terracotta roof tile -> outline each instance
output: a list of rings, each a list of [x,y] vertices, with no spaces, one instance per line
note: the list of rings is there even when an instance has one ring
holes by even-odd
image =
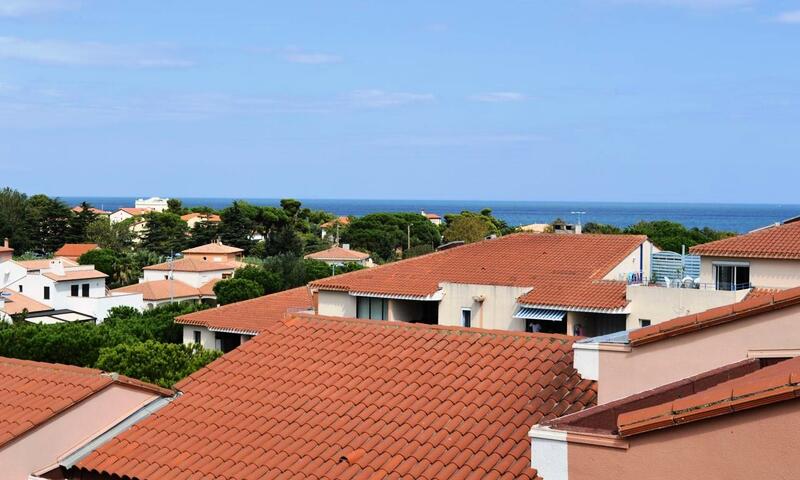
[[[183,253],[198,254],[234,254],[243,252],[243,249],[214,242],[212,243],[184,250]]]
[[[116,210],[118,211],[122,211],[131,215],[135,217],[135,216],[139,216],[144,215],[152,211],[153,210],[141,208],[127,207],[123,207]]]
[[[26,310],[31,313],[52,310],[52,307],[38,302],[18,292],[8,289],[2,289],[1,291],[5,293],[9,296],[3,298],[4,301],[2,311],[10,315],[21,313]]]
[[[114,383],[118,383],[154,392],[160,395],[171,396],[173,391],[114,374],[106,374],[99,370],[66,365],[37,362],[0,357],[0,446],[33,428],[46,422],[51,418]]]
[[[695,314],[676,318],[654,325],[633,330],[628,333],[628,340],[631,345],[636,346],[645,344],[719,325],[728,323],[800,304],[800,287],[798,287],[772,293],[761,293],[752,297],[748,295],[743,301],[734,304],[717,307]]]
[[[306,255],[304,258],[309,259],[335,261],[341,261],[345,262],[350,261],[364,260],[370,258],[370,254],[335,246],[328,249],[310,254]]]
[[[54,256],[59,257],[73,258],[76,259],[85,253],[92,250],[98,249],[100,247],[98,245],[93,243],[81,244],[72,244],[66,243],[59,249],[54,253]]]
[[[96,215],[110,215],[112,212],[95,208],[90,206],[89,211],[95,214]],[[81,213],[83,210],[82,206],[78,205],[74,207],[70,210],[76,213]]]
[[[176,323],[187,325],[196,325],[214,329],[227,329],[239,331],[257,333],[263,330],[278,325],[287,312],[295,312],[313,308],[312,298],[306,286],[293,289],[215,308],[197,312],[176,318]]]
[[[344,226],[349,225],[350,221],[349,217],[341,216],[336,219],[326,222],[319,226],[323,229],[327,229],[333,227],[337,224]]]
[[[210,261],[187,257],[171,262],[166,262],[159,264],[144,267],[144,270],[165,271],[173,270],[177,271],[202,272],[211,271],[234,270],[242,266],[242,262],[220,262]]]
[[[214,214],[191,213],[180,216],[185,223],[192,219],[197,218],[213,223],[217,223],[221,221],[221,216]]]
[[[535,478],[536,472],[531,468],[527,430],[542,417],[554,415],[550,407],[564,401],[563,392],[552,388],[529,389],[529,383],[551,378],[590,394],[584,404],[571,404],[576,410],[593,404],[596,392],[594,382],[582,381],[572,366],[571,340],[566,336],[519,333],[297,315],[286,319],[178,384],[184,395],[78,462],[79,470],[139,479],[203,477],[249,479],[272,478],[419,478],[442,479],[507,475],[511,478]],[[498,379],[482,384],[485,396],[465,391],[453,396],[453,385],[471,380],[472,367],[453,374],[453,367],[463,365],[485,367],[502,371]],[[507,358],[527,359],[507,372]],[[510,383],[516,393],[507,402],[502,392]],[[438,361],[431,360],[442,351],[455,353]],[[470,345],[485,347],[465,352]],[[501,415],[485,415],[487,408]],[[172,455],[154,455],[167,449]],[[487,398],[497,399],[488,408]],[[544,351],[549,362],[539,358]],[[505,425],[506,419],[520,425]]]
[[[800,357],[796,357],[716,385],[708,389],[657,405],[620,414],[617,419],[617,425],[621,436],[629,436],[736,412],[800,397]]]
[[[312,287],[324,290],[427,296],[436,292],[442,282],[515,286],[532,288],[530,292],[519,299],[520,303],[595,308],[620,308],[626,305],[624,282],[601,281],[605,276],[647,239],[643,236],[623,235],[577,235],[527,234],[523,233],[475,243],[373,268],[331,277],[310,283]]]
[[[689,249],[691,254],[704,256],[717,256],[732,257],[788,259],[800,260],[800,221],[769,227],[738,236],[694,246]]]
[[[142,293],[144,301],[159,301],[174,298],[182,299],[192,297],[200,297],[204,295],[200,289],[191,286],[179,280],[166,280],[160,280],[148,281],[112,290],[113,293]],[[214,295],[213,290],[210,295]]]
[[[39,259],[35,260],[15,260],[15,263],[25,268],[29,271],[36,271],[50,268],[51,259]],[[66,258],[57,258],[57,260],[61,260],[63,265],[66,267],[73,266],[78,266],[78,263]]]
[[[109,276],[102,272],[92,269],[86,269],[84,270],[65,270],[64,275],[59,275],[52,272],[44,272],[42,275],[57,282],[66,281],[85,280],[92,279],[105,278]]]

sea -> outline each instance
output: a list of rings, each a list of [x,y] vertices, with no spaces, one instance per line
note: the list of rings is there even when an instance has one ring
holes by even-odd
[[[709,227],[713,229],[743,233],[800,215],[800,204],[739,204],[683,203],[602,202],[566,201],[486,201],[464,200],[414,200],[300,199],[304,207],[330,212],[336,215],[348,215],[359,216],[379,212],[424,212],[440,214],[457,213],[465,210],[478,211],[489,207],[495,216],[514,226],[536,223],[549,223],[558,217],[572,223],[580,222],[596,222],[623,227],[642,221],[668,220],[680,223],[688,227]],[[85,200],[97,208],[112,210],[122,207],[133,207],[135,197],[60,197],[72,207]],[[220,209],[230,205],[235,199],[230,198],[181,198],[184,207],[203,206]],[[240,198],[253,204],[263,206],[278,206],[280,199],[250,198]]]

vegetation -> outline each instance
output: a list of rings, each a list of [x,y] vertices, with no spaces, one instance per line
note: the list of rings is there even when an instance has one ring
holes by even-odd
[[[403,249],[423,245],[434,247],[440,245],[440,234],[436,226],[423,216],[415,213],[377,213],[363,216],[352,221],[341,233],[342,243],[349,243],[353,248],[370,252],[375,260],[384,262],[395,260]]]
[[[224,305],[258,297],[264,294],[264,290],[262,286],[254,281],[246,279],[234,278],[222,280],[215,284],[213,289],[217,299],[217,304]]]
[[[680,253],[682,246],[686,246],[687,249],[692,246],[734,236],[733,232],[718,231],[707,227],[702,229],[696,228],[688,228],[679,223],[667,221],[655,221],[653,222],[640,222],[623,229],[605,224],[588,223],[583,227],[583,232],[588,233],[621,234],[632,234],[647,235],[654,244],[662,249]]]

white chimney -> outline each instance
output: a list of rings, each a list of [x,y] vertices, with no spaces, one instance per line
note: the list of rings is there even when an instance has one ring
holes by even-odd
[[[64,266],[62,261],[58,259],[54,259],[49,261],[49,270],[56,275],[61,276],[65,275]]]
[[[345,243],[347,244],[342,244],[342,248],[346,250],[350,250],[350,244]]]

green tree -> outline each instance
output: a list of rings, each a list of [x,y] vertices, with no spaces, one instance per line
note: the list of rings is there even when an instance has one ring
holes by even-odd
[[[53,199],[45,195],[38,194],[29,198],[27,202],[27,216],[32,243],[31,247],[45,253],[52,253],[64,245],[69,227],[69,223],[72,213],[65,203],[58,199]]]
[[[158,254],[142,249],[140,249],[132,252],[128,251],[124,252],[118,255],[113,267],[113,274],[111,274],[111,288],[117,288],[129,285],[136,283],[142,275],[144,266],[158,264],[161,258]]]
[[[94,265],[95,269],[110,276],[110,277],[114,275],[114,266],[118,260],[119,254],[109,249],[100,249],[91,250],[81,255],[78,260],[78,263],[82,265]]]
[[[160,255],[168,255],[180,252],[184,249],[187,242],[188,226],[178,215],[172,213],[160,212],[150,212],[144,215],[146,223],[146,227],[142,237],[141,246]]]
[[[261,266],[251,265],[237,269],[234,274],[234,278],[241,279],[250,280],[260,285],[262,290],[262,294],[268,294],[277,292],[283,290],[283,280],[277,272],[267,270]]]
[[[149,341],[117,345],[101,349],[95,366],[101,370],[118,373],[166,387],[170,387],[180,380],[221,356],[221,352],[212,350],[205,350],[198,344],[185,345],[160,343]]]
[[[220,215],[221,219],[219,227],[219,236],[224,244],[244,249],[247,254],[254,244],[252,238],[255,226],[253,218],[255,215],[255,208],[243,201],[236,201],[230,206],[223,210]]]
[[[3,239],[8,238],[12,247],[20,254],[33,248],[30,229],[31,225],[27,220],[28,216],[27,196],[19,191],[7,187],[0,190],[0,243]]]
[[[348,243],[354,248],[370,252],[379,259],[386,261],[394,259],[396,250],[406,248],[409,240],[408,235],[409,225],[411,230],[410,240],[411,246],[422,245],[438,246],[440,242],[440,236],[437,227],[423,216],[417,213],[377,213],[354,219],[341,235],[343,243]]]
[[[180,216],[186,213],[186,211],[183,207],[182,200],[175,198],[170,198],[167,202],[167,208],[166,212],[174,214]]]
[[[219,227],[217,223],[208,221],[203,221],[196,224],[195,227],[191,229],[188,244],[189,247],[194,247],[211,243],[217,240],[219,236]]]
[[[485,220],[478,216],[472,215],[461,215],[448,222],[448,225],[443,234],[445,242],[462,241],[470,243],[482,240],[491,232],[491,226]]]
[[[593,234],[621,234],[623,230],[618,227],[612,225],[593,222],[589,222],[582,226],[582,233]]]
[[[79,206],[79,210],[76,212],[71,212],[67,233],[66,243],[84,243],[87,241],[88,233],[88,229],[91,224],[96,221],[98,216],[91,210],[92,206],[86,202],[82,202]]]
[[[111,224],[107,218],[98,218],[86,227],[86,233],[87,241],[98,244],[101,248],[105,248],[120,252],[124,250],[128,250],[132,247],[134,235],[131,228],[135,220],[131,218],[114,224]]]
[[[688,248],[693,246],[699,244],[730,237],[736,234],[732,232],[718,231],[706,227],[702,229],[696,228],[687,228],[679,223],[668,221],[656,221],[652,222],[640,222],[624,229],[624,233],[646,235],[654,244],[662,249],[680,253],[683,245]]]
[[[254,281],[245,279],[233,278],[232,279],[222,280],[216,283],[213,289],[219,304],[224,305],[258,297],[264,293],[260,284]]]

